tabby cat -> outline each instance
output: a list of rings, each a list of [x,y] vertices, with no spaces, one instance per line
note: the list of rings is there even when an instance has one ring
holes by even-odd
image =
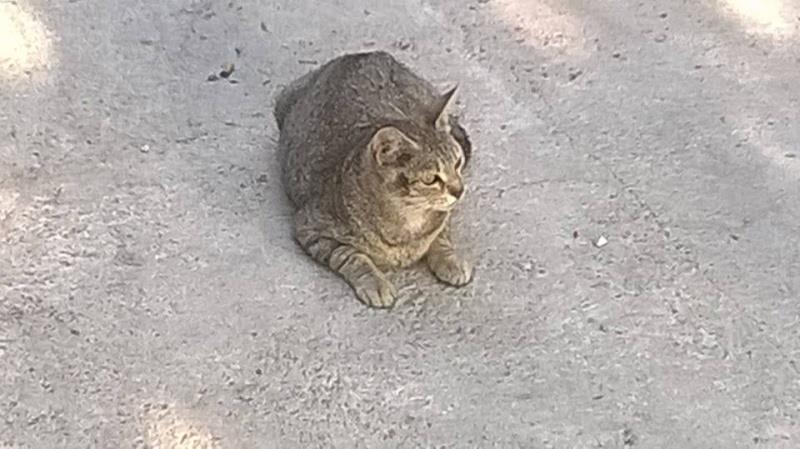
[[[450,237],[449,222],[451,211],[464,194],[462,171],[470,158],[471,146],[466,132],[449,112],[456,88],[441,94],[385,51],[342,55],[294,81],[278,95],[274,113],[280,131],[279,153],[284,189],[295,207],[294,238],[310,256],[339,274],[347,281],[361,301],[372,307],[391,307],[396,299],[396,290],[384,275],[384,270],[406,267],[422,259],[438,279],[450,285],[463,286],[472,279],[472,267],[459,254]]]

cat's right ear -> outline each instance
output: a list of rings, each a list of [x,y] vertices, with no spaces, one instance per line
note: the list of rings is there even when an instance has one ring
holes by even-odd
[[[435,129],[449,133],[451,129],[449,118],[449,112],[452,106],[456,92],[458,89],[458,85],[456,84],[437,99],[430,109],[430,123],[434,125]]]
[[[393,165],[401,165],[408,161],[411,157],[409,150],[417,147],[417,144],[414,142],[401,131],[393,126],[387,126],[378,130],[372,138],[369,144],[369,149],[370,153],[378,165],[384,166]]]

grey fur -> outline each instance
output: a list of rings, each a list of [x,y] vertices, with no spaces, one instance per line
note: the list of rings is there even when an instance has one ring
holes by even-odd
[[[463,192],[462,170],[471,154],[471,145],[466,132],[449,113],[452,91],[440,95],[432,86],[384,51],[341,56],[294,81],[277,96],[274,114],[280,131],[279,157],[284,187],[296,210],[294,221],[295,238],[310,256],[340,274],[353,288],[361,301],[373,307],[389,307],[395,302],[396,291],[384,274],[384,270],[406,267],[424,258],[437,279],[452,285],[464,285],[470,281],[473,269],[458,255],[450,238],[448,226],[451,210]]]

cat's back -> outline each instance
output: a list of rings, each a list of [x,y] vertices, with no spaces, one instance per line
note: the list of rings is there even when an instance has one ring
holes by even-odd
[[[432,85],[412,72],[388,53],[378,52],[348,54],[336,58],[292,83],[279,95],[275,109],[275,117],[281,132],[279,149],[285,187],[290,197],[297,205],[326,187],[325,182],[352,151],[359,151],[360,147],[380,124],[397,121],[419,121],[424,115],[424,107],[436,100],[436,92]]]
[[[294,118],[310,118],[329,128],[339,126],[353,126],[362,124],[365,119],[377,120],[386,119],[408,119],[422,113],[422,107],[435,100],[438,94],[430,83],[418,76],[388,53],[381,51],[347,54],[336,58],[314,71],[299,79],[301,86],[296,86],[295,101],[291,107],[284,106],[285,116],[290,120]]]

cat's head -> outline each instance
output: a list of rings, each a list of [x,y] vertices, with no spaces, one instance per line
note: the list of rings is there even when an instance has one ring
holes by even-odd
[[[433,105],[429,108],[429,113],[417,123],[400,126],[383,126],[373,135],[368,145],[368,153],[382,180],[385,191],[406,206],[417,208],[444,211],[451,209],[463,196],[464,190],[462,171],[466,161],[464,151],[452,135],[447,111],[455,92],[455,87],[445,94]]]

